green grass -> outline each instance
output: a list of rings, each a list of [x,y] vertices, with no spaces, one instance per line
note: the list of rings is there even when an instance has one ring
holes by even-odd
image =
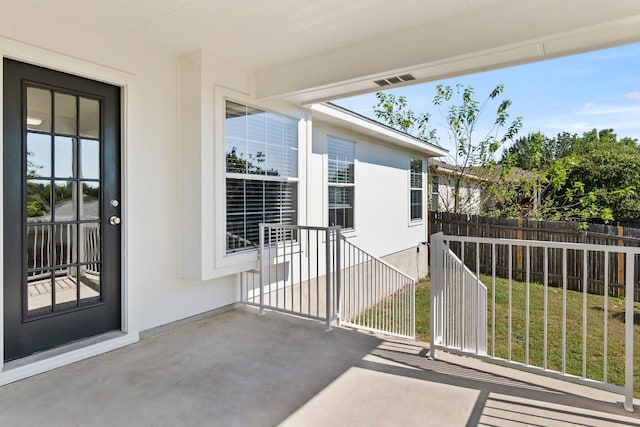
[[[595,295],[587,295],[587,350],[586,354],[587,378],[602,381],[604,377],[604,297]],[[583,293],[567,290],[566,327],[566,373],[582,376],[583,356],[582,332],[583,328]],[[608,382],[617,385],[624,385],[624,299],[610,297],[608,316]],[[549,287],[548,294],[547,368],[561,372],[563,367],[562,360],[562,289]],[[533,282],[530,287],[529,365],[542,367],[544,362],[544,286]],[[512,328],[511,332],[512,348],[511,360],[526,363],[526,284],[515,280],[512,283]],[[509,280],[497,278],[496,283],[496,297],[495,357],[508,359],[509,319]],[[421,280],[416,289],[416,339],[429,342],[430,294],[430,284],[428,280]],[[640,396],[640,305],[635,303],[634,349],[634,384],[636,398]],[[492,344],[492,282],[490,277],[480,278],[489,290],[488,305],[488,353],[493,355]]]

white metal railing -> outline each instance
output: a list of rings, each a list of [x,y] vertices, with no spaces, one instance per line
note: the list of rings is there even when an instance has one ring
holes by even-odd
[[[487,287],[479,280],[479,274],[474,274],[455,254],[446,243],[437,244],[432,242],[433,248],[432,254],[436,256],[435,264],[439,267],[432,269],[432,314],[434,320],[431,329],[431,338],[434,343],[449,349],[454,349],[483,355],[487,355]]]
[[[634,325],[634,286],[640,282],[635,272],[640,258],[640,248],[634,247],[507,239],[496,239],[436,234],[431,239],[432,310],[431,315],[431,340],[432,357],[440,349],[468,354],[512,367],[613,391],[625,395],[624,408],[633,412],[634,376],[634,334],[640,334],[640,326]],[[442,340],[443,331],[453,327],[447,323],[461,321],[460,316],[464,306],[449,307],[446,286],[448,273],[445,255],[450,249],[457,253],[459,260],[478,276],[482,273],[488,275],[490,282],[486,322],[479,321],[477,326],[486,328],[487,355],[468,350]],[[624,298],[614,298],[609,295],[613,278],[622,279],[625,286]],[[604,292],[600,295],[589,294],[587,282],[595,279],[603,283]],[[531,280],[532,264],[542,261],[544,274],[535,281]],[[562,263],[562,277],[549,274],[550,261]],[[568,276],[569,258],[579,260],[579,267],[571,266],[573,271],[578,271],[577,279]],[[568,280],[578,280],[582,288],[579,292],[568,290]],[[603,268],[594,273],[591,267],[595,258]],[[490,265],[480,264],[480,253],[486,260],[489,253]],[[462,305],[462,298],[457,298],[457,303]]]
[[[267,309],[325,321],[327,332],[332,329],[332,321],[336,320],[338,315],[338,299],[340,283],[339,267],[336,262],[338,248],[335,244],[339,231],[339,227],[316,227],[280,224],[260,224],[259,267],[257,271],[244,272],[241,276],[241,292],[245,303],[260,307],[261,314]]]
[[[340,321],[341,325],[402,337],[415,338],[415,283],[414,279],[380,259],[366,252],[349,242],[341,235],[341,281],[342,287]]]
[[[319,227],[277,224],[260,224],[259,269],[241,273],[241,292],[243,301],[248,304],[258,306],[262,312],[267,309],[289,313],[325,321],[327,332],[332,329],[331,322],[337,319],[342,325],[399,336],[414,338],[415,334],[415,283],[412,278],[347,241],[338,227]]]

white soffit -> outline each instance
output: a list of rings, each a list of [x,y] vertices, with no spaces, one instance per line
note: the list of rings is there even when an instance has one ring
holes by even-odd
[[[223,60],[239,64],[255,75],[257,96],[264,99],[288,97],[300,104],[378,90],[374,80],[409,72],[417,78],[410,84],[613,46],[640,40],[640,0],[347,0],[241,0],[225,1],[199,0],[0,0],[0,35],[38,45],[39,37],[55,34],[58,28],[82,29],[79,34],[89,31],[111,39],[153,47],[178,55],[195,50],[204,50]]]
[[[633,42],[640,41],[640,1],[603,2],[599,0],[568,0],[528,1],[513,0],[480,10],[440,20],[432,24],[413,28],[388,36],[265,69],[258,71],[258,96],[264,98],[286,95],[301,103],[313,103],[350,95],[378,90],[373,81],[395,74],[411,73],[416,79],[412,84],[480,71],[531,62]]]
[[[334,105],[328,104],[314,104],[310,106],[313,114],[313,118],[341,127],[350,129],[360,134],[366,135],[412,151],[419,152],[428,157],[436,157],[448,155],[448,150],[438,146],[428,143],[379,123],[358,114]]]

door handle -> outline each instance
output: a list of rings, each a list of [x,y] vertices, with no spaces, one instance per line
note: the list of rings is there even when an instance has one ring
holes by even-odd
[[[122,222],[121,221],[120,217],[114,215],[109,218],[109,223],[112,225],[118,225]]]

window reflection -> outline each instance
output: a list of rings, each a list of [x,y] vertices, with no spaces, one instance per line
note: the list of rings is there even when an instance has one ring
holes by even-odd
[[[54,191],[55,195],[54,214],[55,221],[71,221],[76,220],[77,216],[76,189],[77,185],[75,181],[55,181],[55,186]]]
[[[80,250],[80,263],[93,262],[101,261],[100,248],[100,223],[89,223],[80,225],[80,240],[81,244],[79,248]]]
[[[77,99],[75,96],[59,93],[55,93],[54,97],[55,107],[54,109],[55,113],[55,119],[54,123],[55,127],[55,132],[59,134],[75,135],[77,131]]]
[[[54,278],[55,294],[55,298],[56,310],[65,309],[75,307],[77,306],[78,281],[78,277],[77,273],[78,269],[74,266],[70,266],[62,269],[58,269]]]
[[[79,272],[80,294],[80,304],[88,304],[97,302],[100,300],[101,284],[100,264],[80,265]]]
[[[298,173],[297,166],[298,159],[297,134],[297,120],[227,101],[226,108],[225,134],[226,138],[226,166],[227,172],[257,175],[263,175],[283,177],[297,177]]]
[[[26,308],[28,316],[39,316],[101,301],[101,297],[100,180],[100,101],[43,89],[27,87],[27,97],[26,176],[24,198],[27,226],[24,258],[26,263],[26,278],[24,291],[27,296]]]
[[[34,133],[27,133],[27,177],[51,177],[51,137],[52,136]]]
[[[82,139],[81,142],[80,153],[81,151],[81,177],[88,179],[100,179],[100,145],[99,141]]]
[[[78,255],[77,254],[77,244],[78,240],[77,231],[77,224],[57,224],[53,226],[55,233],[56,244],[55,247],[55,258],[57,266],[71,264],[77,262]]]
[[[81,183],[82,193],[81,203],[79,203],[80,217],[81,220],[95,220],[100,218],[100,208],[99,204],[100,198],[100,182],[85,182],[87,181]]]
[[[68,137],[58,137],[60,136],[54,138],[55,173],[55,177],[60,178],[75,178],[76,165],[75,146],[76,139]]]
[[[27,225],[27,235],[26,254],[27,268],[35,270],[36,269],[41,270],[52,266],[53,260],[52,247],[53,249],[53,240],[52,229],[50,225]]]
[[[46,314],[51,311],[52,301],[51,271],[34,271],[27,274],[27,308],[30,315]]]
[[[32,87],[27,87],[27,114],[26,121],[27,129],[44,132],[51,132],[51,90]]]
[[[26,214],[28,223],[42,222],[49,221],[51,217],[51,189],[50,180],[35,180],[31,179],[27,180],[26,189]]]
[[[87,138],[100,138],[100,105],[99,101],[82,97],[80,97],[79,106],[80,113],[79,122],[79,136]]]

